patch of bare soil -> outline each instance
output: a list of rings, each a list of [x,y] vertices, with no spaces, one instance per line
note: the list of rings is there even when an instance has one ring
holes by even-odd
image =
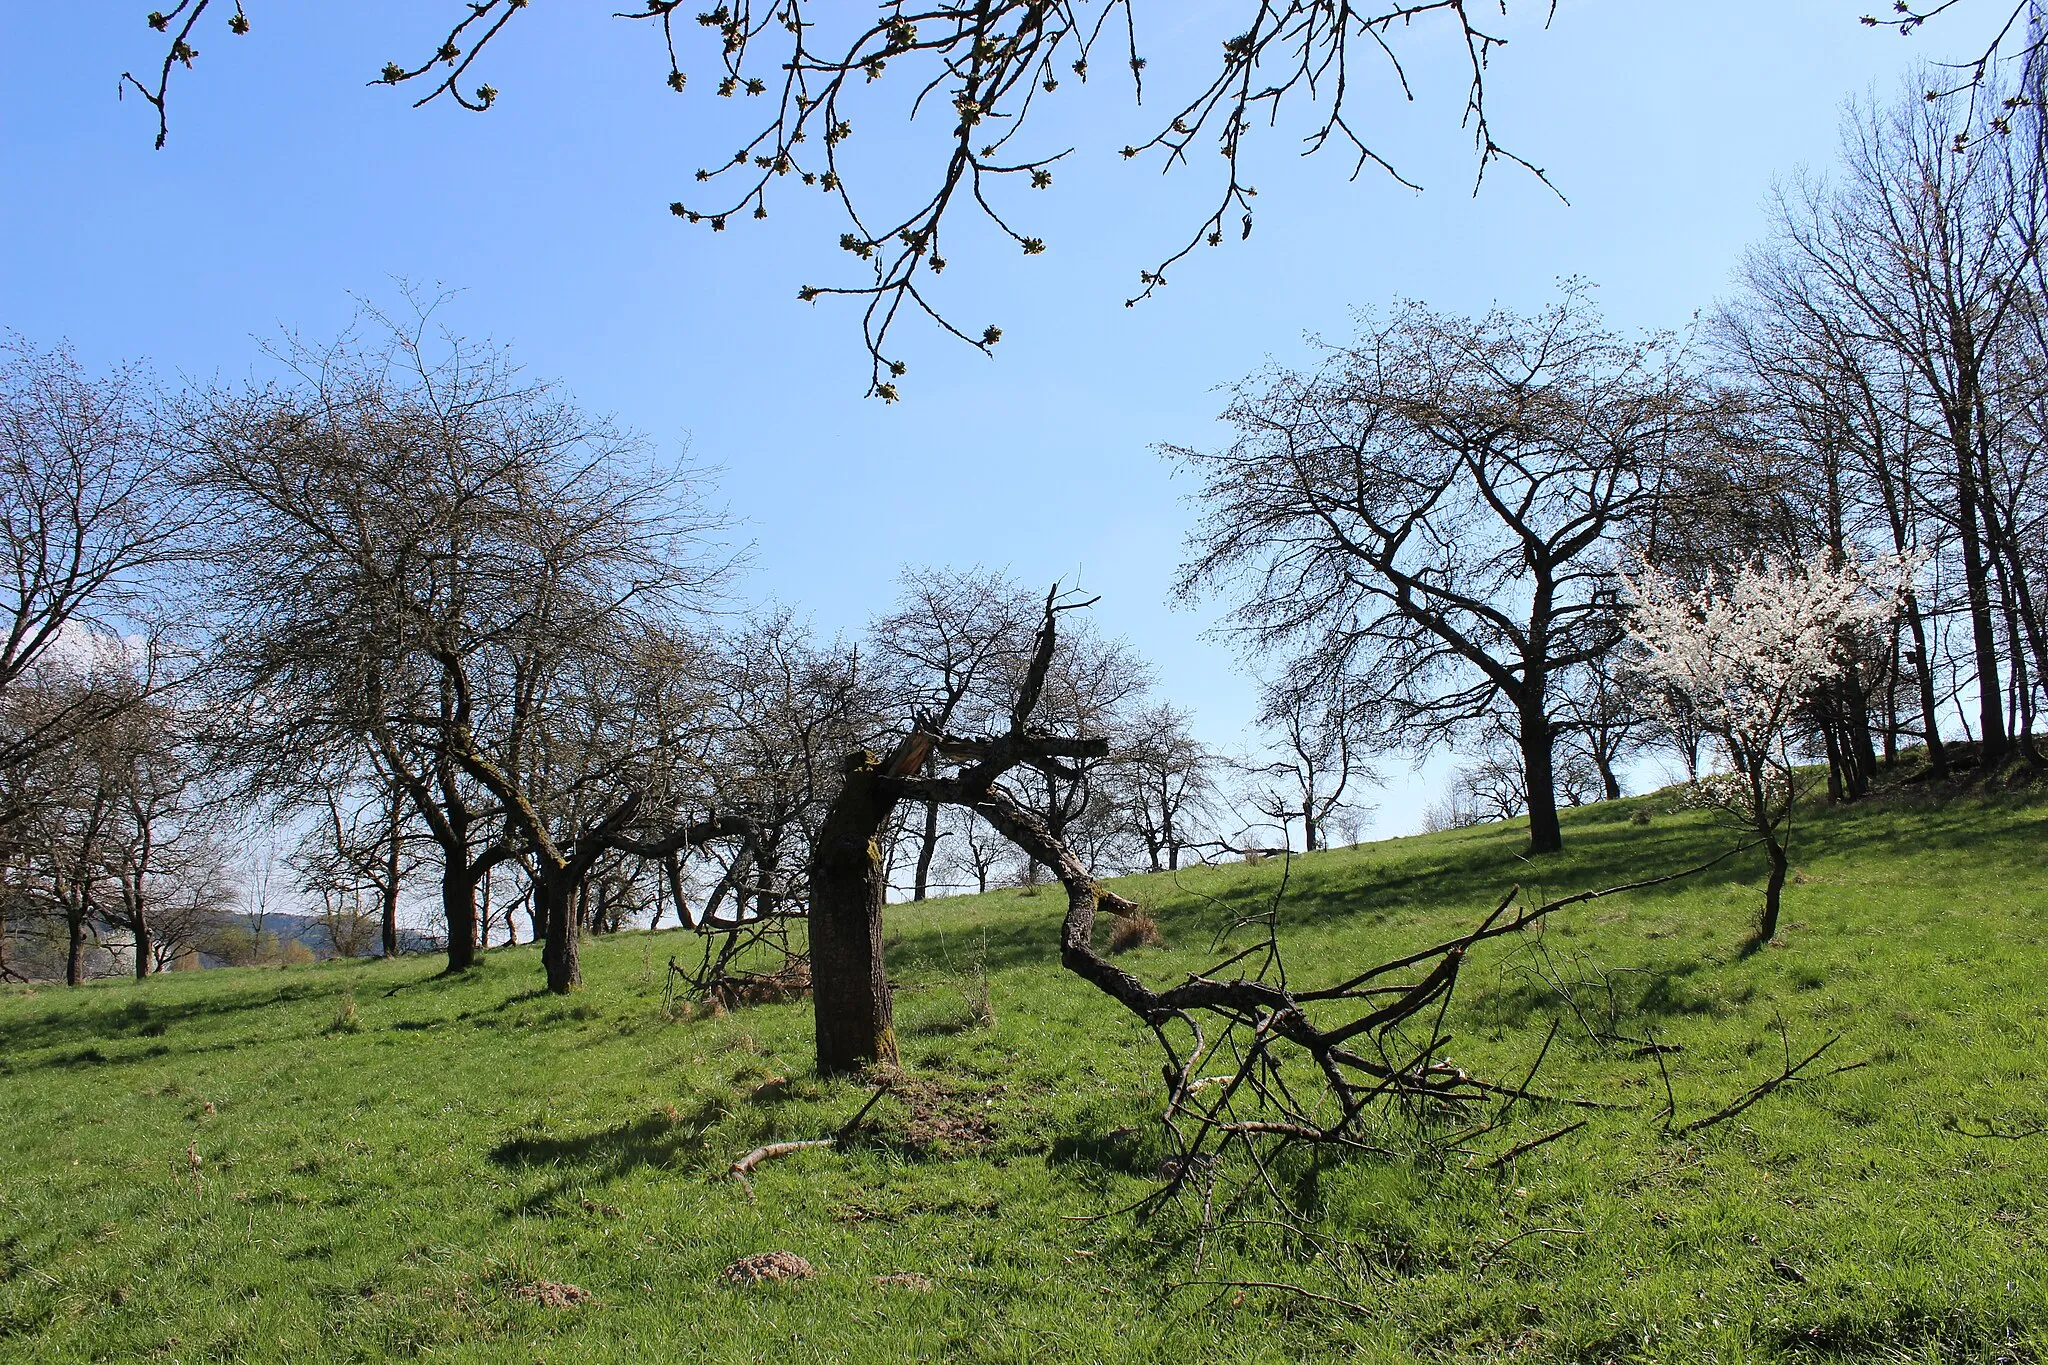
[[[816,1274],[815,1268],[800,1256],[784,1251],[769,1251],[743,1257],[723,1269],[719,1278],[730,1284],[749,1285],[772,1281],[810,1278]]]
[[[545,1307],[558,1309],[573,1307],[589,1301],[593,1296],[589,1291],[570,1284],[541,1280],[513,1285],[510,1291],[515,1298]]]

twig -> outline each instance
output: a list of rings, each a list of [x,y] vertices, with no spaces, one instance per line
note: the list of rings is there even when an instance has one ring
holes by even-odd
[[[831,1136],[818,1139],[798,1140],[767,1144],[752,1150],[733,1163],[727,1172],[745,1188],[750,1201],[754,1196],[754,1189],[747,1175],[765,1161],[806,1149],[835,1147],[853,1132],[876,1103],[885,1095],[891,1093],[891,1087],[884,1083],[868,1099],[854,1115]]]
[[[1247,1280],[1188,1280],[1169,1285],[1168,1294],[1192,1287],[1212,1287],[1224,1289],[1262,1289],[1290,1293],[1304,1298],[1337,1306],[1365,1316],[1371,1316],[1374,1310],[1351,1301],[1311,1291],[1291,1283]]]
[[[1474,1274],[1481,1274],[1503,1253],[1510,1247],[1531,1236],[1552,1235],[1570,1235],[1583,1236],[1585,1230],[1565,1227],[1532,1227],[1514,1235],[1497,1241],[1485,1254],[1474,1268]]]
[[[1556,1130],[1513,1146],[1483,1164],[1482,1169],[1497,1169],[1526,1153],[1585,1126],[1588,1120],[1581,1119]]]
[[[1869,1059],[1850,1063],[1812,1077],[1801,1077],[1799,1073],[1833,1046],[1843,1035],[1837,1034],[1796,1063],[1788,1063],[1780,1074],[1770,1078],[1754,1087],[1712,1114],[1669,1131],[1675,1136],[1688,1135],[1737,1116],[1749,1107],[1781,1087],[1801,1080],[1810,1081],[1822,1079],[1869,1065]]]
[[[2017,1131],[2001,1131],[1986,1123],[1981,1131],[1973,1131],[1963,1126],[1961,1121],[1951,1117],[1945,1126],[1962,1136],[1981,1139],[2022,1140],[2048,1132],[2048,1124],[2038,1123]]]

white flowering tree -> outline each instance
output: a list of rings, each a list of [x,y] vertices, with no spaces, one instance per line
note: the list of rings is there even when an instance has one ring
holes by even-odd
[[[1629,633],[1646,651],[1641,666],[1658,705],[1683,717],[1711,740],[1717,752],[1715,770],[1691,784],[1696,802],[1724,813],[1758,836],[1766,849],[1770,871],[1756,942],[1766,942],[1776,934],[1782,889],[1788,870],[1788,823],[1797,791],[1789,749],[1791,724],[1804,701],[1841,675],[1856,631],[1888,618],[1895,609],[1907,566],[1895,560],[1834,562],[1824,553],[1804,562],[1762,560],[1694,590],[1649,567],[1627,582],[1635,599]]]

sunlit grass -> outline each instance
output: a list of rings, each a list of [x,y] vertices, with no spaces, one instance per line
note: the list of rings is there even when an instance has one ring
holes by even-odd
[[[1159,1063],[1148,1033],[1055,963],[1060,894],[1008,892],[889,911],[891,968],[916,1109],[885,1099],[856,1143],[764,1164],[751,1203],[725,1166],[758,1142],[830,1133],[866,1098],[863,1086],[810,1080],[807,1004],[663,1021],[664,960],[694,949],[687,936],[634,934],[590,943],[581,995],[547,997],[532,949],[492,951],[478,971],[450,980],[429,960],[210,973],[0,995],[0,1356],[19,1359],[944,1360],[1416,1358],[1735,1360],[1792,1357],[2029,1360],[2048,1352],[2048,1137],[1996,1139],[2048,1118],[2048,806],[1972,801],[1820,812],[1797,828],[1781,945],[1744,957],[1761,861],[1736,859],[1693,881],[1579,906],[1551,925],[1542,944],[1552,967],[1591,984],[1580,997],[1666,1044],[1679,1119],[1701,1116],[1781,1065],[1780,1029],[1801,1049],[1842,1034],[1829,1058],[1868,1066],[1779,1096],[1687,1140],[1665,1135],[1656,1063],[1591,1041],[1536,974],[1530,940],[1490,945],[1470,963],[1451,1023],[1459,1062],[1499,1074],[1528,1066],[1553,1019],[1564,1018],[1542,1087],[1625,1105],[1494,1176],[1360,1160],[1323,1169],[1306,1192],[1314,1225],[1352,1248],[1336,1258],[1277,1257],[1270,1238],[1212,1240],[1200,1279],[1293,1281],[1367,1305],[1368,1316],[1270,1291],[1174,1287],[1191,1265],[1170,1224],[1083,1219],[1129,1202],[1152,1184]],[[1305,981],[1449,936],[1516,883],[1550,894],[1701,862],[1726,836],[1655,796],[1569,813],[1565,855],[1529,864],[1518,829],[1498,825],[1296,858],[1280,909],[1293,972]],[[1274,897],[1284,868],[1272,861],[1120,883],[1156,914],[1168,943],[1121,959],[1159,981],[1201,966],[1219,927]],[[815,1279],[743,1289],[720,1286],[721,1266],[770,1248],[805,1256]],[[524,1291],[544,1281],[587,1288],[589,1303],[551,1308]],[[1532,1109],[1492,1149],[1562,1121]],[[912,1271],[933,1288],[876,1282]]]

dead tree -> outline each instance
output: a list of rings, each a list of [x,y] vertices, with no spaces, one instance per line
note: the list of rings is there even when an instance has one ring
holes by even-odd
[[[885,758],[864,750],[846,758],[841,786],[817,834],[810,861],[810,930],[818,1070],[829,1075],[897,1061],[891,1006],[883,964],[881,922],[888,870],[882,835],[898,803],[907,798],[966,807],[982,814],[979,801],[991,797],[998,779],[1021,765],[1058,780],[1076,780],[1067,760],[1102,756],[1109,746],[1101,738],[1061,738],[1033,732],[1027,727],[1043,692],[1056,645],[1058,615],[1094,601],[1061,601],[1057,585],[1047,597],[1033,652],[1003,735],[966,739],[913,728]],[[928,761],[957,769],[953,776],[921,776]],[[1006,793],[1005,808],[1024,809]],[[1027,816],[1041,830],[1044,821]],[[1047,833],[1046,846],[1059,842]]]
[[[1180,1125],[1182,1158],[1188,1161],[1237,1136],[1369,1146],[1365,1133],[1390,1105],[1475,1118],[1484,1105],[1526,1096],[1526,1088],[1482,1081],[1442,1057],[1442,1021],[1467,952],[1481,941],[1520,931],[1560,908],[1630,887],[1588,892],[1525,908],[1512,891],[1478,927],[1454,940],[1370,968],[1334,985],[1299,991],[1287,981],[1270,915],[1262,943],[1229,953],[1209,971],[1160,992],[1098,953],[1092,942],[1097,914],[1127,915],[1139,907],[1104,889],[1054,830],[1001,783],[1017,767],[1063,773],[1071,761],[1101,755],[1107,743],[1099,737],[1047,735],[1030,726],[1055,651],[1059,615],[1091,603],[1061,600],[1057,587],[1047,596],[1033,654],[1003,735],[967,738],[912,729],[885,759],[864,752],[849,759],[845,784],[827,816],[811,865],[811,934],[819,1070],[830,1075],[897,1058],[882,959],[881,912],[886,875],[879,837],[899,800],[933,801],[970,810],[1057,877],[1069,895],[1061,933],[1061,962],[1152,1027],[1168,1057],[1169,1125]],[[1278,1072],[1283,1052],[1309,1058],[1325,1086],[1316,1098],[1299,1097]],[[1235,1058],[1235,1071],[1219,1081],[1200,1071],[1223,1057]],[[1234,1108],[1254,1102],[1281,1117],[1238,1119]],[[930,759],[941,775],[920,775]],[[1406,1032],[1427,1021],[1419,1041]]]

